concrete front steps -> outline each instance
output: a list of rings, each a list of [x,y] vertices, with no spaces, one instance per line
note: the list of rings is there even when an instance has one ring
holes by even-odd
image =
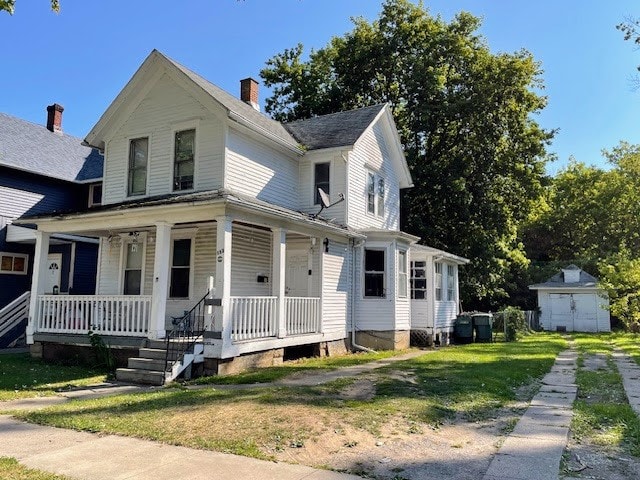
[[[116,380],[129,383],[161,386],[177,378],[185,369],[189,368],[194,361],[202,361],[202,355],[203,347],[201,343],[197,343],[193,345],[190,351],[184,353],[181,360],[177,361],[177,352],[170,352],[169,359],[170,365],[165,373],[165,362],[167,358],[166,342],[162,340],[147,340],[145,347],[140,348],[138,357],[129,358],[127,368],[118,368],[116,371]]]
[[[164,371],[167,352],[165,341],[147,340],[146,346],[139,349],[139,357],[129,358],[127,368],[118,368],[116,371],[116,380],[124,382],[138,384],[155,385],[159,386],[165,384],[166,375]],[[175,360],[175,358],[169,360]]]

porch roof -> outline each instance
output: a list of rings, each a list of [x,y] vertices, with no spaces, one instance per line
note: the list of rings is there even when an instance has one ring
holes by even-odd
[[[416,245],[411,245],[411,251],[417,253],[422,253],[428,256],[434,256],[457,264],[462,265],[470,263],[469,259],[450,253],[449,252],[424,245]]]
[[[183,194],[168,194],[142,198],[77,210],[62,211],[31,215],[24,215],[13,222],[17,224],[37,224],[44,222],[83,218],[99,219],[116,213],[121,214],[125,212],[139,212],[150,209],[166,208],[172,206],[181,206],[215,204],[224,204],[234,206],[254,213],[258,213],[275,218],[279,218],[328,230],[334,233],[354,238],[365,238],[362,234],[346,226],[335,223],[320,217],[315,217],[306,213],[292,210],[224,189],[219,189]]]

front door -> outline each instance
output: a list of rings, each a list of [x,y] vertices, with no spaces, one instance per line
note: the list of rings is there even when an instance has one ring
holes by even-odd
[[[292,297],[307,297],[309,290],[308,285],[309,277],[308,273],[309,269],[308,264],[308,254],[306,251],[302,252],[288,251],[286,261],[285,295]]]
[[[46,277],[44,290],[45,294],[50,294],[54,292],[54,287],[56,287],[59,293],[61,284],[62,258],[62,254],[57,253],[55,254],[48,254],[47,261],[47,269],[45,275]]]

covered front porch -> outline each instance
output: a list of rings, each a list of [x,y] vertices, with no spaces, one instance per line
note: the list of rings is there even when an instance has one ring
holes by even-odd
[[[300,214],[299,218],[285,211],[265,211],[264,206],[239,205],[224,198],[202,202],[192,202],[130,209],[125,216],[120,209],[37,219],[34,270],[27,339],[31,343],[60,336],[87,337],[90,331],[108,339],[165,339],[173,329],[184,329],[185,318],[200,336],[205,357],[223,359],[259,351],[340,339],[346,337],[346,322],[342,329],[327,331],[323,324],[323,261],[329,242],[345,242],[345,232]],[[95,295],[55,295],[48,291],[45,280],[46,256],[51,236],[60,233],[89,236],[98,239],[100,247]]]

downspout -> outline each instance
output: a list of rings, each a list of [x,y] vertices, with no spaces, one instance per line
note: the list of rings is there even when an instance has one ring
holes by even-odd
[[[361,245],[356,245],[355,239],[350,239],[352,255],[352,269],[351,276],[352,280],[351,305],[351,325],[352,329],[351,334],[351,344],[353,349],[372,353],[376,353],[376,351],[367,347],[365,347],[356,343],[356,318],[355,313],[356,291],[356,271],[355,267],[356,261],[356,248],[360,248]]]

